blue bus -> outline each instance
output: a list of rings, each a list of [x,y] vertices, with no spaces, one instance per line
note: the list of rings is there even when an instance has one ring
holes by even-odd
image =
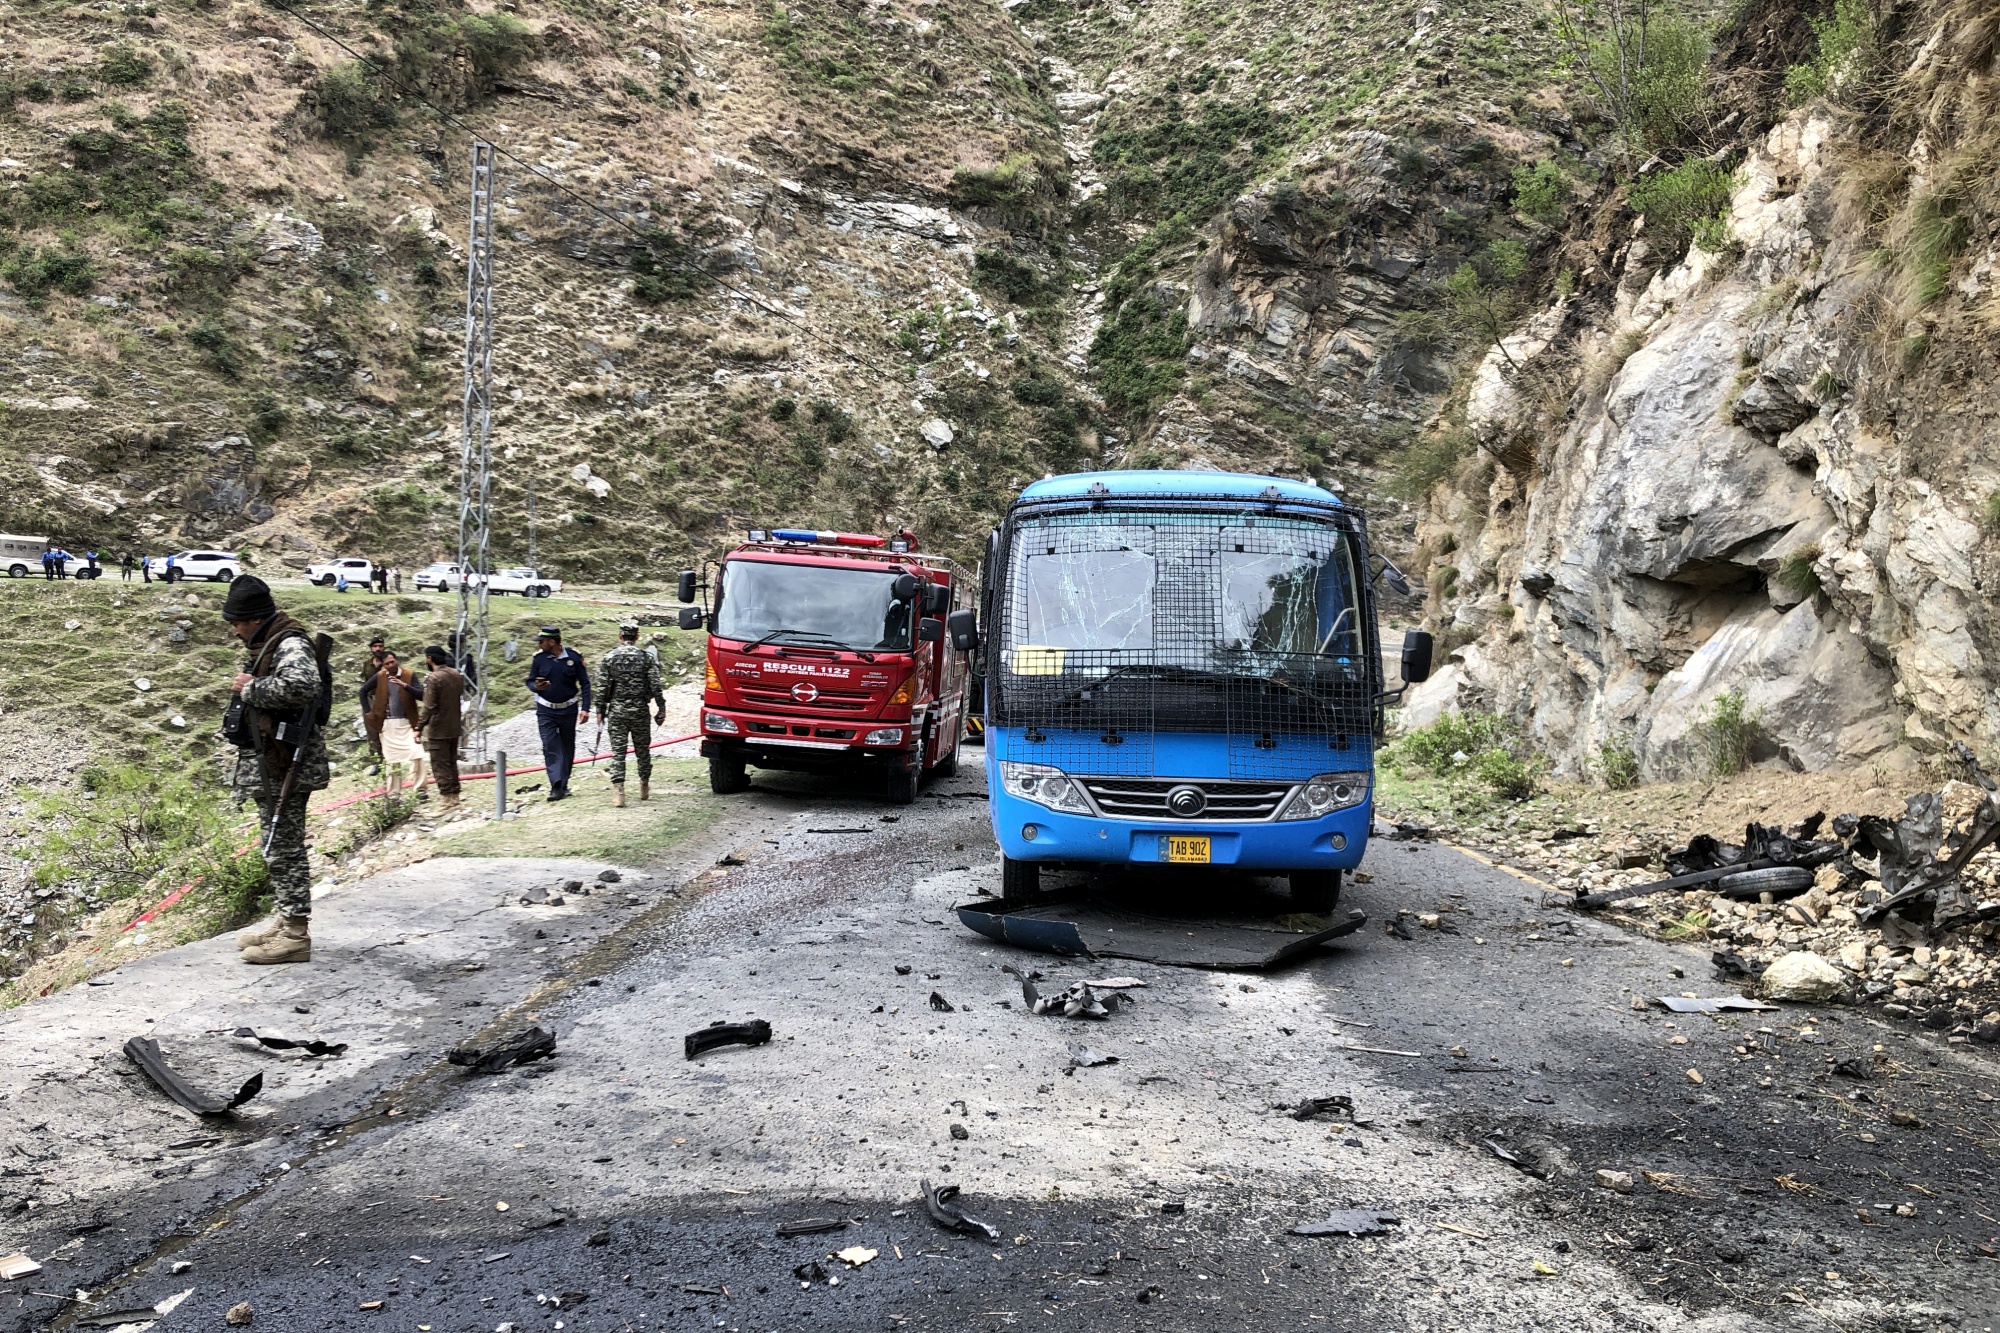
[[[1360,863],[1371,826],[1374,752],[1386,699],[1374,582],[1407,590],[1399,571],[1369,550],[1363,513],[1320,487],[1272,477],[1193,471],[1112,471],[1049,478],[1024,489],[989,538],[982,569],[983,698],[990,807],[1008,899],[1035,893],[1043,866],[1206,865],[1287,878],[1298,908],[1323,913],[1338,899],[1343,871]],[[1430,671],[1431,637],[1414,630],[1404,640],[1401,675],[1412,684]]]

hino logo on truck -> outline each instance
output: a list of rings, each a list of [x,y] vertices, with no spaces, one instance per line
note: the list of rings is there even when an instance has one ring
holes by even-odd
[[[810,703],[817,699],[820,692],[817,686],[810,681],[800,681],[791,687],[790,694],[797,701],[801,703]]]

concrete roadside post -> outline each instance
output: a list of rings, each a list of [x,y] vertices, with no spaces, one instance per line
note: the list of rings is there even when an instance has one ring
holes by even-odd
[[[496,797],[495,819],[504,819],[507,805],[506,789],[507,773],[507,757],[504,750],[494,750],[494,774]]]

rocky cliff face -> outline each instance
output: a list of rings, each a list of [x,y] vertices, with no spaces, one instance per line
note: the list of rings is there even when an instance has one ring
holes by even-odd
[[[1643,228],[1610,262],[1617,286],[1596,310],[1548,309],[1518,335],[1518,349],[1541,353],[1565,375],[1553,417],[1496,353],[1486,357],[1469,398],[1468,427],[1488,450],[1540,431],[1540,445],[1525,464],[1485,466],[1436,491],[1423,530],[1428,552],[1460,575],[1432,611],[1459,644],[1451,667],[1413,702],[1418,717],[1458,699],[1480,698],[1520,718],[1567,768],[1584,770],[1605,745],[1630,748],[1653,776],[1698,770],[1717,698],[1740,693],[1758,734],[1756,756],[1803,769],[1904,760],[1954,740],[2000,743],[1996,628],[1990,613],[1999,458],[1994,449],[1993,231],[1959,174],[1984,143],[1983,110],[1953,112],[1968,82],[1991,77],[1991,34],[1967,30],[1970,8],[1911,7],[1885,58],[1893,96],[1930,98],[1929,129],[1914,140],[1876,105],[1875,117],[1816,101],[1748,145],[1718,238],[1661,263]],[[1943,209],[1954,219],[1949,249],[1926,253],[1900,222]]]

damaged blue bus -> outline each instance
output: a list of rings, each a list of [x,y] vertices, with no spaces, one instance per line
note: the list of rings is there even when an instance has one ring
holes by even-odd
[[[989,539],[982,572],[983,692],[991,814],[1010,900],[1034,894],[1043,866],[1205,865],[1286,878],[1300,910],[1327,912],[1338,899],[1343,872],[1361,862],[1372,821],[1373,757],[1387,699],[1376,615],[1376,580],[1404,589],[1400,572],[1369,550],[1364,515],[1321,487],[1270,477],[1189,471],[1115,471],[1048,478],[1024,490]],[[1402,647],[1402,680],[1412,684],[1429,674],[1431,638],[1413,630]]]

